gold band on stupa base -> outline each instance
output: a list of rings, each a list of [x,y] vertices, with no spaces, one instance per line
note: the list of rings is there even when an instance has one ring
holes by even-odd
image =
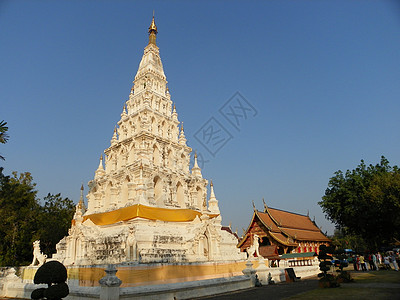
[[[83,222],[89,219],[96,225],[109,225],[114,224],[121,221],[128,221],[135,218],[142,218],[152,220],[158,220],[168,222],[189,222],[194,220],[196,216],[200,217],[202,213],[198,211],[190,209],[174,209],[154,207],[147,206],[139,204],[134,205],[107,212],[88,215],[83,217]],[[211,218],[218,216],[218,214],[207,215]]]

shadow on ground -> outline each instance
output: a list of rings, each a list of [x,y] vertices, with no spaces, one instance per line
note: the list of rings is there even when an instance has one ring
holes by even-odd
[[[247,299],[256,300],[261,299],[276,300],[283,299],[297,295],[314,289],[318,288],[318,280],[316,276],[305,279],[300,280],[302,281],[288,283],[284,282],[272,285],[270,285],[233,292],[217,295],[205,297],[197,298],[192,298],[194,299],[201,300],[205,299],[210,300],[232,300]]]

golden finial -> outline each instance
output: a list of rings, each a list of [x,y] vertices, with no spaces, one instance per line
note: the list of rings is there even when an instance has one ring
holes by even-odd
[[[210,186],[213,187],[213,183],[211,179],[210,182]]]
[[[153,15],[151,24],[149,28],[149,33],[154,32],[156,34],[158,33],[156,23],[155,25],[154,11],[153,9]]]
[[[153,44],[156,45],[156,38],[157,32],[158,34],[156,23],[155,25],[154,12],[153,10],[153,16],[151,24],[148,31],[149,35],[149,44]]]

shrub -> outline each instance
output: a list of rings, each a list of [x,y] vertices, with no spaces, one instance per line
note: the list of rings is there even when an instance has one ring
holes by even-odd
[[[64,265],[57,261],[51,261],[42,265],[37,271],[34,278],[34,284],[47,284],[49,288],[41,288],[34,290],[31,294],[31,299],[36,299],[59,300],[65,297],[69,294],[69,290],[68,286],[65,282],[67,279],[67,271]]]

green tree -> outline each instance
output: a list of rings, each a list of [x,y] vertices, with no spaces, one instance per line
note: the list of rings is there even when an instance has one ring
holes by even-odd
[[[41,251],[49,256],[56,252],[56,245],[62,238],[68,234],[68,230],[71,226],[71,221],[75,211],[75,207],[73,201],[67,198],[62,198],[60,194],[53,195],[49,193],[44,199],[44,205],[41,206],[39,218],[39,226],[38,236],[40,237]]]
[[[330,238],[332,238],[332,244],[336,249],[337,252],[342,253],[344,252],[344,249],[351,249],[356,252],[358,253],[362,253],[366,251],[368,247],[365,243],[364,239],[358,235],[357,235],[350,233],[345,234],[344,230],[338,229],[334,230],[334,235]]]
[[[74,205],[72,201],[67,198],[62,198],[60,194],[53,195],[49,194],[43,199],[43,205],[40,205],[40,201],[37,197],[36,185],[33,181],[32,175],[28,172],[18,174],[14,171],[10,177],[3,174],[3,168],[0,169],[0,266],[12,266],[27,265],[32,261],[33,241],[37,240],[41,240],[41,250],[49,256],[55,252],[55,244],[66,235],[70,227],[74,211]]]
[[[17,265],[29,262],[32,258],[32,240],[37,230],[37,214],[39,207],[36,197],[35,185],[32,177],[29,172],[18,174],[14,172],[12,177],[3,175],[3,168],[0,168],[0,240],[0,265]]]
[[[7,121],[6,123],[3,119],[1,122],[0,120],[0,143],[6,144],[5,143],[8,141],[9,137],[8,133]],[[5,160],[5,158],[4,157],[0,155],[0,160]]]
[[[347,235],[354,236],[360,236],[372,251],[383,245],[388,244],[399,238],[400,228],[400,169],[396,166],[391,167],[388,160],[382,156],[379,164],[366,166],[363,160],[354,170],[348,170],[344,173],[340,170],[334,173],[334,177],[330,178],[325,194],[319,204],[328,218]]]

